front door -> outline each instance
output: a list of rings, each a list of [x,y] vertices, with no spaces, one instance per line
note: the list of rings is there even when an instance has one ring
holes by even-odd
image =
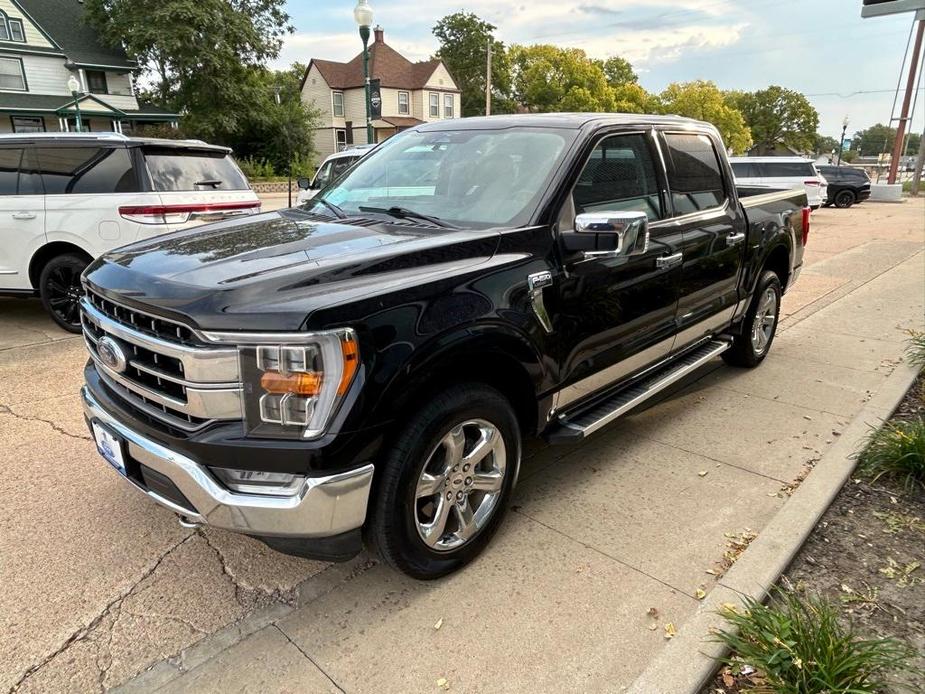
[[[680,248],[683,258],[677,317],[677,339],[673,349],[683,349],[731,322],[739,297],[739,283],[746,246],[746,222],[732,194],[733,183],[721,163],[717,142],[705,134],[686,132],[663,132],[661,140],[666,163],[672,214],[671,225],[682,234]]]
[[[665,186],[652,131],[603,135],[591,152],[574,186],[559,223],[562,230],[573,228],[575,216],[583,212],[616,211],[643,211],[653,225],[647,251],[637,256],[610,258],[577,259],[565,265],[564,271],[555,283],[557,292],[550,291],[549,311],[553,321],[553,339],[558,343],[561,384],[558,407],[562,409],[632,374],[668,355],[673,343],[674,323],[680,278],[679,233],[672,225],[659,227],[658,222],[668,217],[663,191]]]

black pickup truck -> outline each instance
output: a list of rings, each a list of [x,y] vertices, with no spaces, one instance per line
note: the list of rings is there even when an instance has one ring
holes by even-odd
[[[555,444],[584,438],[717,356],[736,366],[754,367],[764,359],[773,341],[783,292],[797,279],[809,230],[809,212],[804,191],[736,190],[721,138],[711,125],[675,117],[597,114],[546,114],[448,120],[418,126],[385,141],[302,207],[236,219],[127,246],[98,259],[84,273],[83,328],[90,355],[81,399],[100,453],[126,480],[191,525],[208,524],[248,534],[287,554],[345,560],[368,545],[398,569],[420,578],[439,577],[467,563],[485,547],[500,524],[517,478],[523,437],[540,436]]]

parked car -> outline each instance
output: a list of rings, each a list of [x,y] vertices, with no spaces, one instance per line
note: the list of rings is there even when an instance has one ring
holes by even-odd
[[[350,168],[353,164],[364,156],[376,146],[375,144],[356,145],[330,155],[322,162],[312,179],[304,178],[298,178],[299,191],[296,204],[302,205],[315,196],[320,190],[333,181]]]
[[[871,183],[870,178],[866,171],[846,165],[840,166],[817,166],[818,170],[825,177],[828,184],[827,191],[826,205],[834,205],[839,208],[847,208],[856,203],[862,202],[868,199],[871,193]]]
[[[759,185],[766,185],[778,188],[804,188],[812,210],[818,209],[825,203],[827,195],[827,181],[820,173],[813,161],[799,157],[735,157],[730,159],[736,182],[744,186]]]
[[[395,567],[417,578],[436,578],[460,567],[484,549],[502,520],[518,475],[523,436],[539,435],[556,444],[584,439],[719,355],[734,366],[757,367],[774,340],[782,297],[799,276],[811,218],[804,191],[736,188],[720,135],[712,125],[676,117],[594,114],[532,114],[435,121],[389,138],[307,205],[133,244],[98,259],[84,274],[83,320],[90,357],[81,400],[100,453],[122,477],[190,524],[209,524],[254,536],[282,552],[332,560],[349,559],[366,542]]]
[[[199,141],[179,141],[133,138],[113,133],[37,133],[0,136],[0,217],[7,219],[0,227],[0,294],[27,296],[39,295],[46,310],[58,325],[73,332],[80,332],[79,300],[82,293],[80,274],[93,259],[112,248],[170,231],[182,230],[212,220],[259,211],[260,202],[226,148],[211,146]]]

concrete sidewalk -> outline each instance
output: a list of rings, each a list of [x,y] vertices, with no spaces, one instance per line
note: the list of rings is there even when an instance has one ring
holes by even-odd
[[[93,452],[74,397],[83,356],[79,341],[56,333],[29,302],[0,303],[0,446],[11,453],[0,462],[0,498],[6,506],[0,553],[17,560],[0,564],[0,687],[27,690],[81,690],[118,685],[157,661],[184,652],[130,682],[127,689],[178,691],[439,691],[444,682],[454,691],[620,691],[663,649],[668,624],[679,630],[717,583],[707,571],[723,558],[729,534],[761,530],[788,501],[783,489],[824,453],[901,360],[906,328],[921,327],[925,313],[925,208],[920,200],[896,206],[863,205],[851,210],[821,210],[815,217],[806,266],[797,288],[785,298],[782,329],[765,364],[755,372],[729,369],[718,360],[660,400],[573,448],[530,447],[511,512],[488,552],[464,571],[435,583],[417,583],[364,558],[345,568],[281,557],[250,540],[212,531],[189,533],[164,512],[117,480]]]

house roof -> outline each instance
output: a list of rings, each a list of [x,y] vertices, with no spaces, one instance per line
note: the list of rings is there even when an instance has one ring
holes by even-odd
[[[383,116],[380,120],[390,125],[401,128],[412,127],[424,123],[424,121],[413,117],[401,116]]]
[[[40,28],[51,40],[59,46],[69,60],[77,65],[132,69],[137,67],[136,61],[129,59],[124,50],[103,45],[98,33],[83,21],[84,5],[78,0],[13,0]]]
[[[383,31],[378,27],[375,32],[375,40],[369,45],[369,55],[370,79],[380,79],[381,86],[402,89],[422,89],[442,62],[438,59],[412,63],[385,42]],[[363,56],[361,52],[347,63],[317,59],[312,59],[306,71],[306,77],[312,65],[315,65],[329,86],[334,89],[345,89],[365,86],[363,71]],[[456,90],[455,84],[450,87]]]
[[[71,96],[0,92],[0,111],[34,115],[68,115],[72,113],[74,100]],[[80,100],[82,113],[90,115],[107,115],[111,117],[139,118],[145,120],[176,120],[179,115],[149,104],[139,103],[139,110],[113,108],[95,95],[83,95]]]

